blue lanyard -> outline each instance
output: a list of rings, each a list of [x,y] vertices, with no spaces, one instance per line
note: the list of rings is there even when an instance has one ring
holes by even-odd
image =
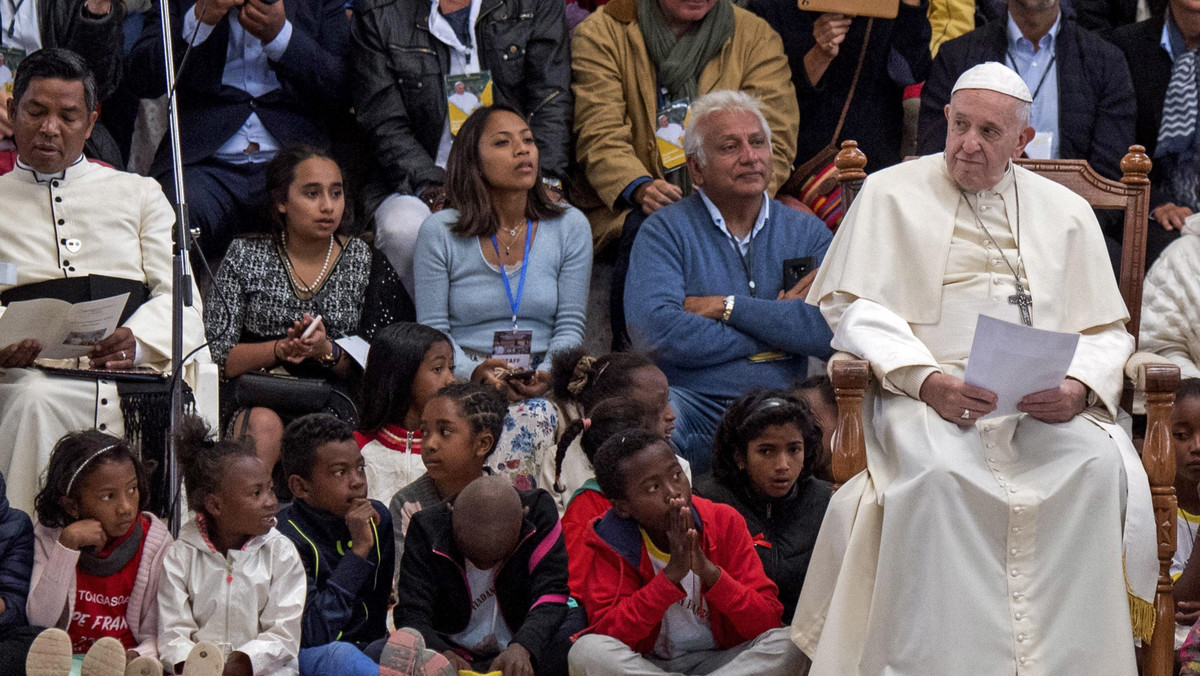
[[[527,225],[523,259],[517,293],[514,299],[509,280],[499,252],[497,239],[495,235],[490,238],[495,250],[506,292],[512,313],[513,329],[517,330],[517,318],[527,272],[530,247],[532,226],[531,221],[527,219]]]

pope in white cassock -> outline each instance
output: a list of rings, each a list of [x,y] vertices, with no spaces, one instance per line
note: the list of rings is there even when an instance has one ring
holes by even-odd
[[[29,512],[53,444],[67,431],[94,427],[119,436],[125,432],[117,386],[112,380],[58,377],[33,368],[35,362],[52,366],[125,368],[144,366],[160,370],[169,367],[171,340],[173,210],[155,181],[83,160],[82,150],[96,119],[94,82],[82,59],[70,51],[46,48],[23,59],[8,108],[18,155],[17,168],[0,178],[0,262],[9,274],[0,279],[0,292],[56,280],[76,280],[90,287],[99,275],[145,287],[146,299],[113,334],[101,341],[85,359],[51,362],[37,357],[43,346],[32,338],[0,347],[0,469],[7,477],[8,498],[14,506]],[[205,343],[198,294],[193,290],[197,305],[185,314],[184,348],[187,352]],[[184,374],[195,388],[200,363],[211,362],[203,349]],[[76,283],[59,281],[59,288]]]
[[[1020,76],[998,63],[968,69],[957,82],[947,111],[947,150],[870,175],[840,228],[809,294],[834,330],[833,347],[868,359],[879,383],[864,401],[867,468],[838,491],[826,515],[792,625],[793,641],[813,659],[812,675],[989,676],[1135,673],[1133,635],[1150,635],[1157,566],[1149,486],[1132,444],[1114,422],[1122,386],[1122,371],[1135,343],[1124,327],[1126,313],[1092,209],[1073,192],[1012,164],[1035,133],[1028,125],[1031,96]],[[1050,330],[1081,334],[1076,354],[1060,387],[1025,396],[1016,415],[979,420],[995,408],[995,394],[962,381],[977,319],[981,314]]]

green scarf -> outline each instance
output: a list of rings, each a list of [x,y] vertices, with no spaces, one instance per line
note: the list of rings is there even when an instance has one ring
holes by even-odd
[[[703,19],[678,38],[668,26],[657,0],[636,0],[637,18],[650,59],[656,65],[658,86],[666,88],[669,99],[676,100],[686,98],[693,100],[698,97],[698,79],[705,66],[719,53],[726,41],[732,36],[734,28],[734,13],[729,0],[719,0]]]
[[[636,0],[637,18],[649,56],[657,71],[657,86],[666,89],[669,100],[687,99],[693,102],[698,96],[698,80],[703,69],[720,51],[734,31],[734,14],[730,0],[718,0],[706,16],[678,38],[667,23],[657,0]],[[685,164],[666,172],[665,180],[681,188],[686,196],[691,192],[692,182]]]

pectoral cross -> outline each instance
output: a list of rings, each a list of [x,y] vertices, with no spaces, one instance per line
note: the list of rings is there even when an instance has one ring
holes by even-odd
[[[1026,326],[1032,326],[1031,313],[1032,297],[1024,288],[1020,281],[1015,281],[1016,293],[1008,297],[1008,303],[1019,306],[1022,322]]]

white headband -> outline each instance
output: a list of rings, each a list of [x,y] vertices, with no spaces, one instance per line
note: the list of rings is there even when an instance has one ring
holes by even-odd
[[[85,467],[97,457],[110,450],[117,447],[120,442],[118,442],[105,447],[95,452],[85,460],[79,466],[72,475],[67,485],[65,495],[69,496],[74,483],[79,475]]]

